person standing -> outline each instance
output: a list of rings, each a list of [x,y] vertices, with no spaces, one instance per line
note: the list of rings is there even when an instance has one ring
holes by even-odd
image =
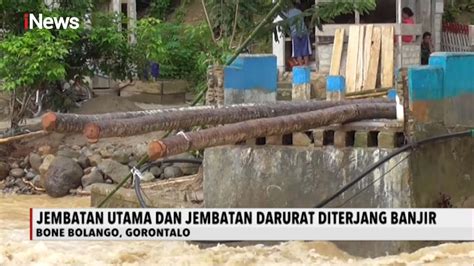
[[[431,33],[429,32],[425,32],[423,35],[423,39],[421,45],[421,64],[424,65],[428,65],[429,61],[430,54],[434,52],[434,47],[432,43]]]
[[[309,66],[309,58],[312,54],[309,32],[304,22],[304,18],[296,18],[303,13],[298,7],[294,6],[294,7],[287,11],[285,15],[289,18],[291,34],[292,44],[292,57],[297,60],[300,65]],[[297,19],[301,19],[299,24]]]
[[[413,11],[409,8],[408,7],[404,7],[402,10],[402,23],[405,24],[415,24],[413,17],[414,15]],[[405,43],[411,43],[413,40],[413,36],[411,35],[406,35],[402,36],[402,42]]]

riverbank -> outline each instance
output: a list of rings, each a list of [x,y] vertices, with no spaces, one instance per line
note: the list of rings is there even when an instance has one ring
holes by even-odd
[[[408,264],[423,265],[471,265],[474,260],[474,243],[449,243],[434,247],[424,248],[410,254],[404,253],[393,256],[387,256],[371,259],[365,259],[351,256],[337,248],[334,244],[327,242],[298,242],[294,241],[270,246],[256,245],[241,247],[231,247],[223,245],[202,249],[197,246],[185,242],[157,241],[130,241],[126,242],[112,241],[84,241],[80,242],[56,241],[45,242],[28,240],[29,231],[29,208],[85,208],[89,206],[89,197],[66,197],[58,199],[54,199],[44,195],[34,196],[0,196],[0,238],[3,242],[0,246],[0,265],[80,265],[84,264],[93,265],[152,265],[162,264],[185,265],[314,265],[400,265]]]

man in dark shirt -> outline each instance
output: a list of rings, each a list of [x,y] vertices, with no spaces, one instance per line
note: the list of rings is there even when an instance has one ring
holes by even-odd
[[[431,34],[430,32],[425,32],[423,35],[423,39],[421,45],[421,64],[424,65],[428,65],[429,61],[430,54],[434,52],[434,48],[432,43]]]

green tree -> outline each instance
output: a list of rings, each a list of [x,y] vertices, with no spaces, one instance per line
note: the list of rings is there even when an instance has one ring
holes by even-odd
[[[49,7],[44,5],[43,0],[27,1],[21,1],[1,0],[0,7],[4,11],[0,15],[0,20],[6,33],[5,39],[0,46],[0,76],[4,82],[3,90],[12,91],[12,127],[16,127],[21,120],[26,116],[31,97],[38,90],[50,89],[61,99],[49,99],[51,107],[55,109],[68,107],[72,96],[63,92],[62,82],[74,80],[82,81],[84,76],[91,76],[98,73],[103,73],[117,79],[131,78],[133,74],[133,64],[131,60],[131,48],[128,43],[128,33],[120,31],[116,22],[123,18],[95,10],[91,0],[61,0],[55,5]],[[23,12],[36,13],[42,13],[46,16],[75,16],[81,18],[81,25],[79,29],[45,30],[32,29],[24,32],[22,20]],[[90,26],[85,22],[90,21]]]

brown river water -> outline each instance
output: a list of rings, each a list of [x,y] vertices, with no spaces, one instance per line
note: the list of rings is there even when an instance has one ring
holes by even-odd
[[[99,241],[57,241],[53,242],[29,241],[29,208],[62,208],[89,207],[90,198],[67,197],[59,199],[53,199],[46,196],[0,196],[0,265],[142,265],[270,265],[419,265],[423,264],[434,265],[474,265],[474,243],[450,243],[422,249],[410,254],[404,253],[393,256],[388,256],[371,259],[353,257],[340,250],[330,242],[289,242],[272,246],[257,245],[242,247],[230,247],[223,245],[202,249],[194,245],[184,242],[148,241],[111,242]]]

